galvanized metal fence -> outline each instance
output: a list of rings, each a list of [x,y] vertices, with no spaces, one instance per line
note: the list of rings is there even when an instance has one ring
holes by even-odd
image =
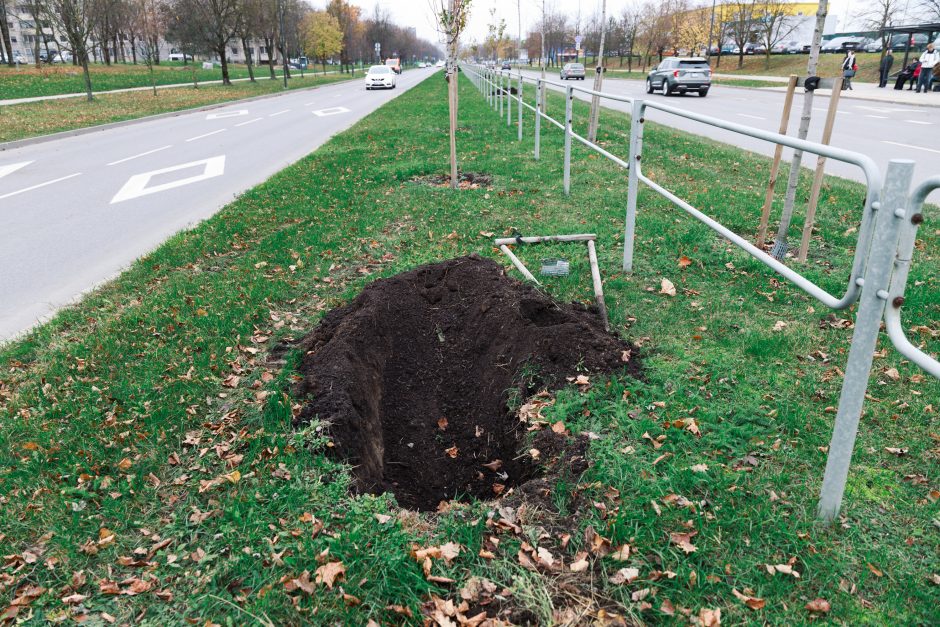
[[[923,221],[923,203],[932,191],[940,188],[940,175],[929,179],[910,192],[914,161],[892,159],[883,177],[874,159],[862,154],[694,113],[660,102],[605,92],[516,73],[477,66],[461,65],[464,74],[484,95],[487,101],[511,127],[513,102],[516,108],[517,141],[523,141],[523,110],[534,114],[534,159],[540,159],[543,120],[564,132],[563,185],[566,195],[570,193],[572,139],[629,171],[624,234],[623,271],[632,272],[639,187],[642,183],[831,309],[844,310],[858,301],[859,305],[817,511],[819,518],[830,521],[839,515],[881,323],[885,323],[888,338],[903,356],[936,378],[940,378],[940,362],[913,345],[905,335],[900,315],[918,227]],[[840,295],[833,295],[797,271],[778,260],[642,173],[645,116],[648,109],[857,166],[863,173],[867,190],[851,269],[845,291]],[[631,105],[629,156],[625,160],[573,131],[573,101],[576,93]],[[565,91],[565,115],[561,122],[545,112],[547,86]],[[525,101],[525,85],[532,85],[533,104]]]

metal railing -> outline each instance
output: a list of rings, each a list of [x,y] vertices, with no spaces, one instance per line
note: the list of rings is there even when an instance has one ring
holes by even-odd
[[[632,272],[638,195],[642,183],[831,309],[842,310],[859,301],[854,331],[818,505],[818,516],[825,520],[835,519],[841,506],[881,322],[885,323],[888,337],[901,354],[928,373],[940,379],[940,363],[908,341],[899,317],[918,226],[923,220],[922,207],[929,193],[940,188],[940,176],[930,178],[909,194],[914,164],[908,160],[891,160],[883,178],[874,160],[866,155],[747,126],[688,111],[664,103],[614,94],[544,79],[526,77],[518,70],[515,96],[511,92],[512,74],[477,66],[462,65],[465,74],[485,96],[489,104],[502,115],[505,104],[507,125],[512,125],[511,102],[516,101],[518,141],[523,140],[523,109],[534,112],[534,159],[541,159],[541,127],[544,119],[564,132],[563,171],[564,192],[570,194],[572,139],[629,171],[624,237],[623,270]],[[673,116],[857,166],[863,171],[867,190],[852,265],[845,292],[840,296],[833,295],[794,269],[787,266],[647,176],[642,171],[645,117],[648,108]],[[625,103],[631,105],[629,158],[623,159],[572,130],[574,93]],[[565,91],[565,115],[563,123],[545,113],[547,85]],[[526,82],[535,86],[535,105],[525,102],[524,89]]]

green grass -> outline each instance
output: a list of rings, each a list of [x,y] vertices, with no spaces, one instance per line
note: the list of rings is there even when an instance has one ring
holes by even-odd
[[[561,134],[543,124],[542,162],[531,160],[531,117],[522,144],[466,81],[461,83],[459,150],[464,170],[494,175],[492,188],[457,192],[413,184],[412,177],[447,170],[447,114],[443,80],[427,80],[191,230],[178,234],[116,279],[0,353],[0,543],[0,609],[30,583],[46,589],[19,613],[41,624],[81,612],[61,599],[77,592],[90,616],[143,624],[354,624],[407,622],[387,606],[404,604],[418,618],[419,605],[430,593],[459,601],[456,589],[475,574],[509,589],[508,604],[528,609],[543,625],[575,599],[654,623],[685,624],[703,608],[721,608],[724,623],[805,624],[814,620],[803,605],[819,596],[832,603],[829,621],[846,624],[923,624],[936,615],[938,535],[936,385],[887,346],[876,362],[842,517],[834,527],[815,524],[813,515],[837,398],[851,333],[824,322],[830,312],[647,190],[641,192],[635,274],[619,271],[626,176],[606,161],[575,146],[571,197],[561,192]],[[514,227],[527,234],[595,231],[613,329],[642,344],[647,380],[593,379],[589,391],[564,390],[546,414],[576,432],[592,431],[591,468],[578,485],[560,481],[552,498],[568,509],[577,490],[584,503],[559,530],[546,512],[530,511],[523,534],[570,562],[587,524],[634,552],[627,564],[602,559],[589,579],[547,577],[522,569],[517,562],[519,539],[504,534],[492,561],[476,556],[488,529],[485,503],[459,507],[440,515],[401,513],[390,497],[348,496],[349,469],[329,458],[323,433],[290,427],[296,403],[287,395],[297,357],[291,354],[283,371],[267,355],[278,340],[302,335],[326,311],[352,298],[368,281],[428,262],[477,251],[501,259],[483,232],[509,233]],[[645,171],[742,234],[755,232],[769,160],[652,124],[644,148]],[[807,275],[835,291],[845,283],[863,190],[853,182],[827,179]],[[905,323],[938,331],[937,230],[924,227],[905,311]],[[312,594],[286,591],[284,583],[331,560],[346,565],[342,589],[360,604],[318,584]],[[450,541],[465,547],[450,566],[434,559],[433,574],[457,579],[456,587],[428,583],[410,548]],[[592,296],[582,256],[560,248],[572,261],[572,276],[545,286],[558,299],[590,301]],[[625,155],[629,128],[624,115],[603,112],[600,142]],[[136,578],[150,580],[152,588],[137,595],[101,593],[117,581],[128,591]],[[623,565],[640,569],[633,584],[610,585],[607,575]],[[690,526],[696,552],[685,555],[668,538]],[[768,575],[764,565],[791,561],[802,576]],[[733,589],[767,600],[764,610],[750,610],[734,597]],[[644,610],[630,595],[647,587],[652,609]],[[540,247],[519,252],[530,264],[550,252]],[[658,294],[662,277],[675,282],[676,297]],[[702,435],[672,425],[694,417]],[[582,133],[587,111],[575,102],[576,127]],[[565,531],[574,536],[568,549],[557,548],[557,536]],[[200,492],[200,483],[235,471],[234,475]],[[937,339],[916,334],[931,352],[940,349]],[[676,619],[659,612],[666,599],[676,607]],[[910,449],[902,458],[884,452],[885,445]],[[669,495],[683,495],[692,505],[679,507]],[[672,571],[677,576],[652,579],[652,571]],[[665,438],[656,450],[645,436]],[[553,93],[549,111],[564,107]],[[375,513],[395,516],[378,525]]]
[[[230,86],[216,85],[204,85],[195,90],[191,87],[158,89],[155,97],[151,90],[99,95],[91,103],[81,97],[42,101],[0,107],[4,122],[0,129],[0,142],[10,141],[174,111],[268,94],[283,92],[283,81],[264,78],[255,83],[241,82]],[[349,74],[308,75],[304,78],[294,78],[289,81],[289,89],[305,88],[351,79]]]
[[[720,64],[716,67],[717,57],[713,57],[712,66],[715,72],[729,74],[764,75],[773,76],[806,75],[808,54],[787,55],[771,55],[769,68],[763,55],[745,55],[742,68],[738,68],[738,57],[729,55],[722,56]],[[877,82],[879,77],[880,53],[859,52],[856,57],[859,68],[855,82]],[[841,76],[841,65],[844,55],[840,54],[820,53],[817,74],[823,77]],[[895,53],[895,61],[892,71],[897,72],[902,69],[903,53]]]
[[[10,67],[0,65],[0,93],[3,99],[10,99],[76,93],[84,93],[85,87],[81,67],[69,65],[44,65],[38,70],[31,66]],[[119,64],[108,66],[101,64],[92,64],[90,70],[92,85],[95,92],[137,87],[148,87],[152,85],[150,72],[145,65]],[[153,82],[159,85],[166,85],[192,82],[194,72],[198,82],[222,80],[221,67],[215,67],[209,71],[202,68],[200,63],[184,65],[179,62],[165,62],[154,66]],[[247,66],[239,64],[229,64],[230,79],[249,78]],[[254,68],[256,78],[270,78],[268,65]],[[318,66],[313,71],[321,74],[322,67]],[[280,68],[276,73],[280,78]]]

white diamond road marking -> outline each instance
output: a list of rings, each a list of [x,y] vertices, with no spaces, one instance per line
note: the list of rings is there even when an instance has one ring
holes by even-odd
[[[313,111],[312,113],[318,117],[322,117],[344,113],[348,113],[349,109],[339,106]]]
[[[34,162],[35,161],[27,161],[23,162],[0,166],[0,178],[10,174],[13,172]]]
[[[109,203],[113,204],[142,196],[160,192],[220,176],[224,173],[225,155],[219,156],[143,173],[131,176]],[[203,172],[198,174],[170,182],[148,187],[148,183],[155,176],[195,167],[203,165]]]
[[[249,114],[248,110],[235,110],[237,111],[232,111],[216,113],[209,113],[206,118],[207,120],[220,119],[230,118],[234,117],[245,116]]]

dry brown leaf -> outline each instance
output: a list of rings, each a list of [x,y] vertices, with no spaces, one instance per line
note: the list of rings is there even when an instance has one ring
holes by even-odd
[[[831,607],[830,603],[826,600],[821,598],[817,598],[810,602],[805,605],[805,609],[809,610],[810,612],[823,613],[827,613],[830,611]]]
[[[459,451],[458,447],[456,445],[446,449],[445,448],[445,453],[450,457],[453,459],[456,459],[458,455]]]
[[[677,294],[674,284],[668,279],[662,277],[661,283],[661,287],[658,293],[673,297]]]
[[[702,608],[699,613],[698,617],[699,621],[703,627],[719,627],[721,623],[721,609],[712,609]]]
[[[437,423],[439,430],[444,431],[447,429],[448,425],[448,421],[446,417],[442,417],[438,419]]]
[[[751,609],[756,610],[762,609],[767,602],[763,599],[747,595],[738,591],[737,589],[733,589],[732,592],[734,596]]]
[[[684,268],[690,265],[691,265],[692,261],[688,257],[683,255],[678,259],[677,264],[679,267]]]
[[[626,568],[622,568],[615,572],[609,579],[610,582],[616,585],[629,584],[639,577],[639,569],[628,567]]]
[[[325,584],[328,589],[332,589],[335,581],[340,578],[343,578],[346,571],[345,567],[341,562],[337,561],[325,564],[316,569],[316,577],[315,582]]]
[[[631,553],[631,547],[627,544],[623,544],[622,546],[611,554],[611,556],[614,560],[621,561],[627,561]]]
[[[502,466],[502,460],[497,459],[490,462],[482,464],[482,466],[494,472],[498,471]]]
[[[587,558],[587,552],[579,552],[575,557],[573,562],[569,565],[569,569],[573,572],[582,572],[586,570],[589,566],[589,562]]]
[[[377,513],[373,515],[379,523],[380,524],[384,524],[388,522],[392,519],[392,516],[383,514],[379,514]]]
[[[697,531],[692,531],[690,532],[674,532],[670,533],[670,541],[681,549],[685,554],[690,554],[698,549],[695,546],[691,544],[691,538],[697,535]]]

